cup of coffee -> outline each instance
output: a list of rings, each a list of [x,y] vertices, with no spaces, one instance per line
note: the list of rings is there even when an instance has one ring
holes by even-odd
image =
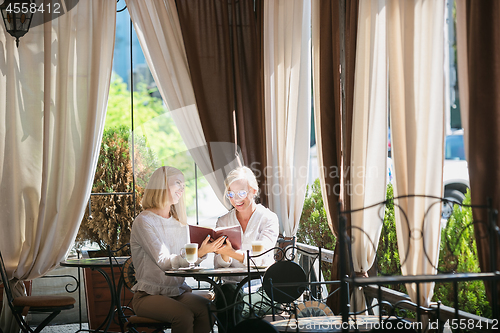
[[[190,264],[190,266],[194,266],[194,264],[198,259],[198,244],[196,243],[187,243],[184,248],[185,258]]]
[[[254,241],[250,244],[252,244],[252,255],[254,256],[259,255],[264,252],[264,245],[263,241]]]

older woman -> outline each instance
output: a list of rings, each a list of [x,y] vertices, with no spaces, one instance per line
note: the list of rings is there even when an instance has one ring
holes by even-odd
[[[259,192],[258,184],[254,173],[247,167],[239,167],[230,172],[225,181],[225,196],[234,208],[223,216],[219,217],[217,223],[217,227],[223,227],[239,225],[242,231],[242,245],[240,250],[234,250],[228,239],[225,245],[215,251],[214,264],[215,268],[222,267],[246,267],[247,263],[246,250],[251,250],[253,241],[261,241],[265,251],[275,247],[279,232],[279,224],[277,215],[262,205],[255,202]],[[222,287],[226,299],[231,300],[235,299],[236,283],[241,281],[242,277],[234,277],[232,278],[225,278]],[[271,250],[266,255],[252,259],[259,266],[274,264],[274,256]],[[227,318],[225,313],[219,314],[219,320],[227,327],[231,327],[234,320],[231,314]],[[222,308],[226,305],[218,299],[217,308]],[[236,311],[237,317],[241,311]],[[239,321],[240,317],[235,320]]]
[[[193,293],[182,277],[169,277],[164,274],[165,270],[176,269],[180,267],[186,267],[190,264],[180,254],[181,250],[189,240],[186,213],[183,199],[184,185],[184,176],[177,168],[163,166],[154,172],[144,192],[142,203],[145,210],[138,215],[133,224],[130,243],[133,261],[136,271],[137,284],[133,287],[134,295],[132,305],[137,315],[172,323],[172,333],[196,332],[200,333],[210,331],[208,308],[206,299]],[[199,249],[199,256],[203,258],[207,253],[219,250],[223,243],[223,237],[213,242],[209,242],[208,236]]]
[[[254,202],[259,193],[259,187],[254,173],[247,167],[240,167],[231,171],[225,181],[225,196],[230,202],[234,209],[219,218],[217,222],[217,227],[224,227],[236,225],[240,226],[242,230],[242,245],[241,250],[234,250],[228,240],[225,245],[218,249],[214,261],[214,267],[246,267],[246,254],[247,250],[251,250],[251,245],[253,241],[262,241],[265,251],[275,247],[279,232],[279,224],[277,215],[262,205]],[[254,259],[257,265],[271,265],[274,261],[273,253],[269,253],[268,255]]]

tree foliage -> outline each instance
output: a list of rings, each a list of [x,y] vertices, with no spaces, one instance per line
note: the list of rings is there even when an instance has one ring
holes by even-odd
[[[336,239],[329,227],[326,213],[323,202],[320,183],[319,179],[316,179],[314,183],[310,186],[308,184],[306,191],[306,195],[300,221],[299,228],[297,232],[297,241],[302,243],[319,247],[330,250],[334,250]],[[326,280],[329,280],[331,275],[331,267],[328,265],[322,265],[323,274]]]
[[[151,96],[145,83],[137,83],[137,90],[133,92],[134,118],[134,139],[139,140],[145,140],[145,144],[154,152],[160,164],[176,167],[183,172],[186,182],[185,202],[189,213],[194,210],[193,206],[195,195],[195,181],[194,162],[172,118],[171,113],[165,106],[161,99]],[[131,95],[126,84],[118,75],[114,74],[114,78],[111,84],[106,119],[105,128],[110,128],[121,126],[132,128],[131,119]],[[198,178],[198,190],[207,185],[205,178]],[[136,166],[138,171],[141,166]]]
[[[476,240],[474,234],[474,227],[471,206],[470,192],[468,189],[463,202],[463,206],[455,205],[451,216],[441,233],[441,239],[439,265],[439,271],[446,273],[475,273],[480,272],[480,268],[477,253]],[[459,309],[473,314],[485,317],[491,317],[492,314],[491,307],[488,302],[483,281],[475,280],[477,281],[467,281],[458,283],[458,295]],[[452,283],[438,283],[435,287],[434,300],[439,300],[445,305],[455,307]]]
[[[142,209],[140,202],[147,180],[157,167],[158,163],[154,154],[145,144],[145,139],[139,139],[134,142],[135,164],[140,167],[136,173],[136,196],[135,207],[132,194],[95,195],[91,197],[91,209],[86,211],[76,238],[76,247],[81,248],[88,242],[95,242],[103,251],[108,245],[113,249],[117,249],[129,242],[132,223],[135,217]],[[130,151],[130,130],[124,126],[104,130],[96,172],[92,189],[92,193],[131,193],[133,188],[132,165]]]

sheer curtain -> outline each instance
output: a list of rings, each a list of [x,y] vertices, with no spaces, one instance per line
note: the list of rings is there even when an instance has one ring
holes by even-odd
[[[0,217],[0,248],[14,289],[22,292],[19,281],[33,279],[50,271],[66,256],[76,236],[90,194],[101,141],[111,74],[115,31],[116,1],[80,1],[71,11],[42,25],[33,26],[27,34],[21,38],[19,48],[15,47],[15,40],[2,29],[0,36],[0,131],[0,206],[2,213]],[[16,332],[8,309],[3,308],[0,326],[4,332]]]
[[[392,148],[395,172],[395,196],[409,194],[442,196],[442,175],[444,136],[444,73],[443,69],[444,57],[443,49],[444,37],[444,1],[414,0],[410,1],[388,0],[387,7],[389,66]],[[409,198],[396,201],[400,208],[395,210],[399,252],[403,275],[426,274],[435,274],[438,261],[440,238],[440,205],[433,199]],[[409,295],[414,302],[428,306],[433,294],[434,284],[421,284],[420,299],[416,299],[416,286],[408,283],[407,288]],[[408,220],[404,217],[402,212],[406,212]]]
[[[285,236],[294,236],[298,228],[304,200],[308,173],[311,99],[310,69],[310,0],[267,0],[264,6],[264,79],[267,161],[268,166],[266,171],[270,209],[278,215],[280,222],[280,232]]]
[[[353,117],[352,130],[351,165],[351,210],[370,206],[384,201],[386,194],[387,144],[387,91],[386,12],[386,0],[369,0],[360,2],[358,25]],[[357,275],[366,276],[374,262],[383,220],[379,206],[353,213],[351,213],[351,235],[354,240],[352,244],[353,267]],[[354,289],[355,296],[351,300],[354,311],[365,309],[365,298],[362,289]]]
[[[223,175],[214,173],[211,158],[199,116],[181,31],[175,0],[144,1],[140,0],[126,0],[127,6],[145,57],[153,77],[168,108],[190,153],[203,174],[222,203],[229,207],[223,197],[224,190]]]

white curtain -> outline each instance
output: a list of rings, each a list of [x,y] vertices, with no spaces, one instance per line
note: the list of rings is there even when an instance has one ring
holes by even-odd
[[[280,232],[285,236],[294,236],[297,231],[304,201],[308,171],[310,132],[311,89],[310,23],[311,4],[308,0],[270,0],[264,2],[264,76],[267,166],[266,174],[268,183],[269,203],[270,209],[278,215],[280,222]]]
[[[133,23],[144,54],[150,70],[162,96],[191,155],[221,202],[228,207],[228,203],[224,198],[224,173],[220,170],[214,172],[198,112],[188,64],[175,2],[174,0],[156,0],[152,1],[134,0],[125,0]],[[231,169],[239,165],[234,160],[226,169]],[[219,151],[220,147],[216,144],[214,150]]]
[[[386,194],[387,144],[387,82],[386,21],[386,0],[366,0],[359,3],[359,13],[356,52],[352,136],[350,177],[351,175],[351,210],[370,206],[384,201]],[[351,224],[353,267],[357,275],[365,275],[373,264],[383,223],[384,208],[377,206],[357,212],[351,214]],[[354,289],[355,297],[350,299],[356,303],[351,304],[352,308],[358,311],[365,308],[365,298],[362,289]]]
[[[68,12],[42,25],[32,26],[29,32],[22,38],[18,49],[15,44],[15,39],[0,29],[0,146],[0,229],[0,246],[14,289],[19,290],[17,281],[37,278],[51,270],[64,259],[76,236],[90,193],[97,161],[104,123],[111,73],[115,31],[116,1],[81,1]],[[16,328],[11,325],[12,318],[4,307],[0,324],[3,332],[15,332]]]
[[[397,0],[387,0],[387,7],[390,97],[392,148],[395,172],[395,196],[409,194],[442,196],[442,175],[444,135],[444,73],[443,69],[444,57],[443,51],[444,1],[424,0],[401,1]],[[395,202],[401,209],[396,208],[396,221],[399,252],[403,275],[426,274],[435,274],[438,262],[440,235],[440,204],[431,199],[409,198]],[[417,301],[416,286],[408,283],[407,288],[409,295],[413,301],[428,306],[433,294],[434,284],[421,284],[420,297]],[[407,221],[403,215],[402,211],[406,212]]]

